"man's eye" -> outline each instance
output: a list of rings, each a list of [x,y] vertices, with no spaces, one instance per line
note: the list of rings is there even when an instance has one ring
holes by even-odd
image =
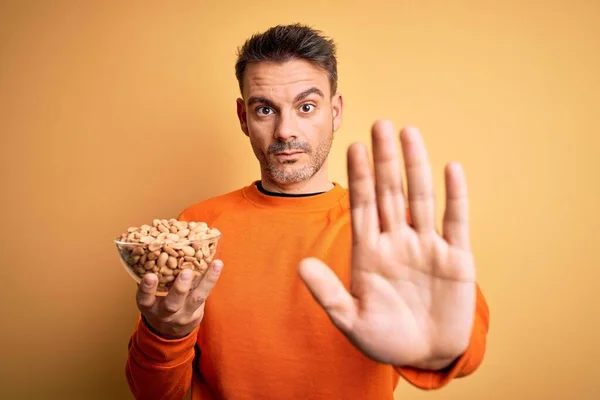
[[[300,108],[303,113],[308,113],[314,110],[315,106],[315,105],[306,103],[308,104],[303,104]]]
[[[273,111],[270,107],[264,106],[260,106],[262,107],[258,107],[257,110],[256,110],[259,115],[268,115],[272,113]]]

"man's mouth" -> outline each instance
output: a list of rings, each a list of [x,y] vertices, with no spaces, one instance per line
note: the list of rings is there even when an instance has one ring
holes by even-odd
[[[283,152],[277,152],[275,153],[275,157],[279,162],[288,163],[295,162],[300,159],[300,156],[305,152],[299,151],[285,151]]]

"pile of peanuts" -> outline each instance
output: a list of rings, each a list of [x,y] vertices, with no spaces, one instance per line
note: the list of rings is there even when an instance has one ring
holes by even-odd
[[[135,274],[141,278],[147,273],[151,272],[157,274],[159,281],[158,292],[164,292],[168,291],[176,277],[183,269],[190,269],[198,277],[203,275],[214,257],[216,250],[217,241],[221,234],[216,228],[209,228],[205,222],[193,222],[179,221],[175,219],[154,219],[152,225],[143,225],[139,227],[129,227],[126,233],[122,233],[117,240],[123,243],[118,244],[122,259]]]

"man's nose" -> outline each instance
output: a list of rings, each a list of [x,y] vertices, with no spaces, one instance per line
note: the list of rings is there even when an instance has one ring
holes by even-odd
[[[297,128],[296,121],[294,117],[293,113],[285,111],[280,113],[275,130],[274,134],[275,138],[279,140],[286,141],[297,136]]]

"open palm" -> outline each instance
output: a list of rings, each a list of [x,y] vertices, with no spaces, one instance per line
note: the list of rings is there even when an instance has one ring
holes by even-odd
[[[325,310],[334,324],[367,356],[377,361],[394,365],[431,369],[444,368],[465,351],[468,345],[474,318],[476,298],[475,268],[469,242],[467,189],[464,175],[459,165],[450,163],[446,168],[446,206],[441,237],[436,230],[435,209],[432,174],[424,144],[419,132],[413,128],[403,129],[400,136],[407,179],[408,205],[403,191],[401,166],[395,130],[389,122],[377,121],[372,130],[374,173],[371,168],[366,147],[356,143],[348,148],[348,171],[352,228],[352,269],[350,289],[346,289],[332,271],[318,259],[310,258],[301,261],[299,272],[312,294]]]

